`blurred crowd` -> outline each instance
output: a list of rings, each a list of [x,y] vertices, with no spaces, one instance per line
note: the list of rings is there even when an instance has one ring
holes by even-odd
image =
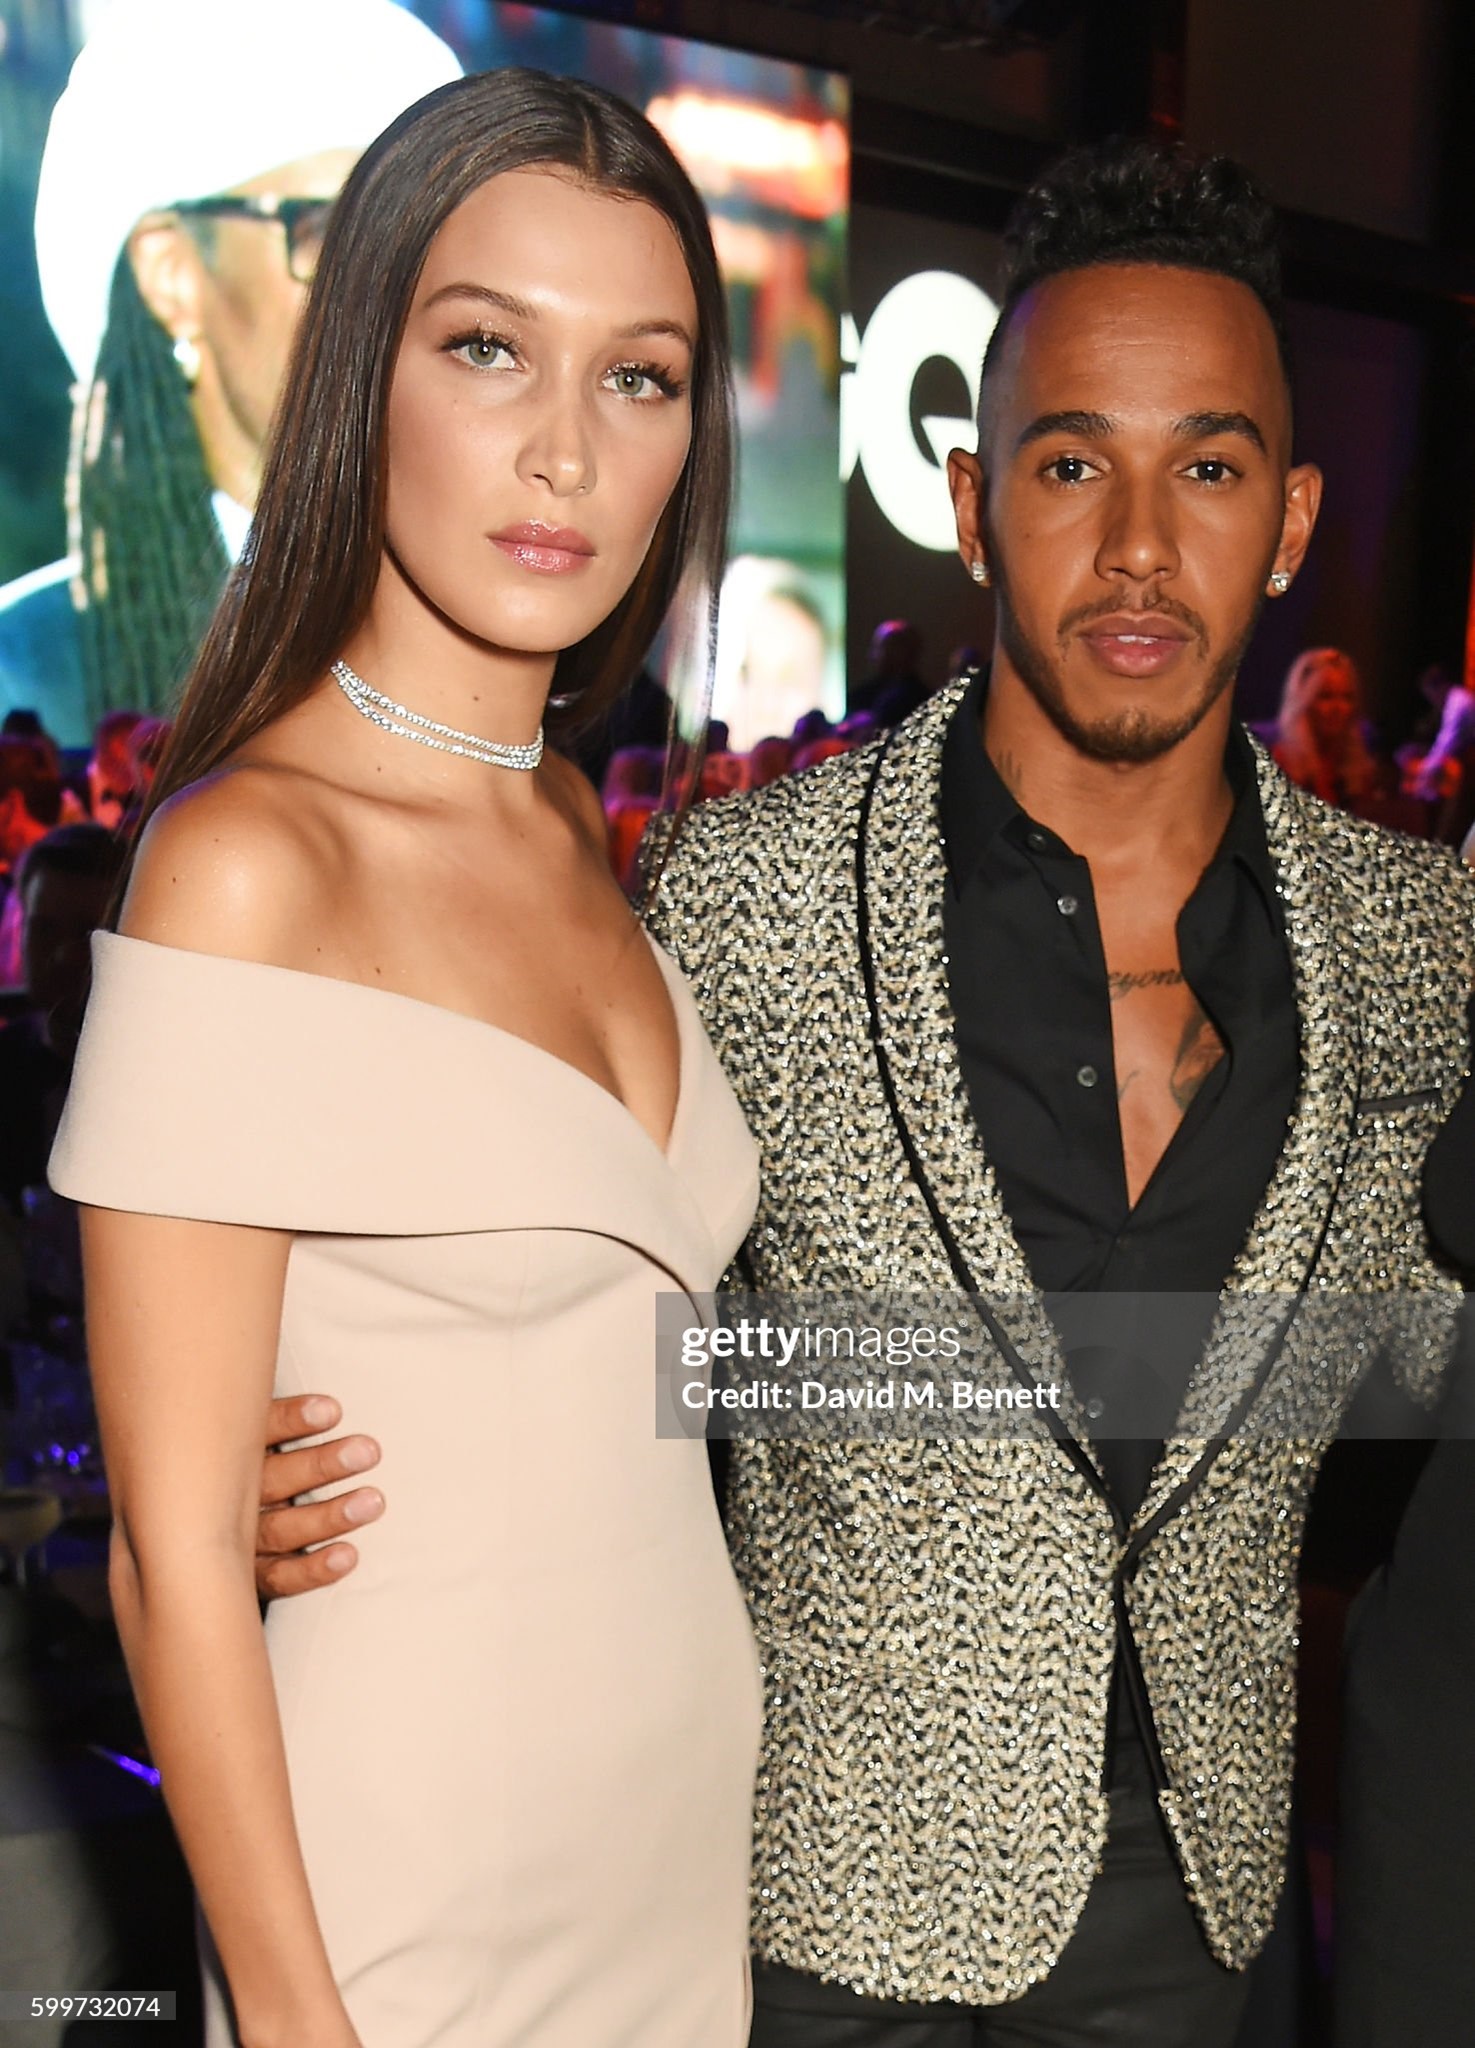
[[[69,1080],[89,984],[90,935],[107,917],[128,841],[169,734],[167,722],[126,711],[110,712],[98,723],[91,750],[79,758],[65,757],[33,711],[13,710],[0,728],[0,1134],[0,1329],[38,1337],[80,1313],[80,1278],[68,1243],[53,1237],[53,1205],[45,1187],[46,1162]]]
[[[1396,747],[1386,744],[1370,718],[1362,677],[1350,655],[1332,646],[1303,651],[1286,674],[1277,717],[1250,727],[1290,780],[1317,797],[1358,817],[1408,834],[1456,845],[1475,863],[1475,692],[1436,665],[1418,680],[1416,715],[1409,736]],[[657,684],[642,678],[641,732],[625,731],[584,763],[602,790],[613,867],[628,891],[637,889],[636,852],[651,815],[689,782],[696,801],[758,788],[864,744],[914,711],[945,681],[975,668],[982,657],[973,646],[958,647],[932,683],[924,675],[922,635],[912,622],[895,619],[883,622],[872,637],[867,673],[849,688],[847,716],[834,724],[818,709],[805,713],[788,734],[765,736],[743,753],[731,750],[726,726],[714,721],[698,763],[680,742],[667,746],[671,706]]]
[[[26,1280],[22,1228],[46,1216],[45,1163],[69,1076],[87,990],[90,933],[107,915],[127,839],[140,814],[170,730],[165,720],[119,709],[100,719],[90,751],[63,755],[34,711],[14,710],[0,728],[0,1154],[0,1329],[35,1319],[38,1289]],[[685,790],[698,802],[764,786],[861,746],[917,709],[940,684],[978,664],[976,648],[957,647],[929,680],[921,632],[912,622],[892,618],[876,627],[865,674],[851,683],[847,715],[835,722],[812,708],[787,733],[764,736],[740,753],[730,746],[728,727],[714,720],[698,753],[672,734],[672,708],[664,688],[644,672],[582,763],[602,792],[612,867],[632,895],[638,888],[637,851],[652,814]],[[1460,847],[1475,861],[1475,692],[1438,667],[1419,677],[1416,714],[1405,742],[1387,746],[1371,720],[1362,676],[1350,655],[1332,646],[1302,652],[1286,675],[1277,717],[1251,728],[1289,778],[1312,794],[1361,818]],[[64,1260],[52,1244],[43,1261],[52,1281],[40,1291],[39,1314],[72,1313]]]
[[[1370,719],[1363,680],[1352,657],[1332,646],[1303,651],[1287,673],[1276,720],[1269,728],[1255,728],[1289,778],[1321,799],[1362,818],[1417,836],[1465,847],[1475,823],[1475,693],[1437,665],[1419,677],[1417,714],[1409,737],[1397,748],[1386,747]]]

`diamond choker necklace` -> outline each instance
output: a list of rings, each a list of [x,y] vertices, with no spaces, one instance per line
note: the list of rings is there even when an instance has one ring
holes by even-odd
[[[343,660],[333,662],[330,673],[354,708],[384,730],[443,752],[514,770],[531,771],[539,765],[545,747],[541,723],[534,740],[524,743],[497,743],[428,719],[374,690]]]

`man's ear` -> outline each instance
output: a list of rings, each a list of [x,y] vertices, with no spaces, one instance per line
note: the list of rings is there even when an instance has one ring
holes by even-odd
[[[1273,573],[1293,579],[1299,569],[1312,537],[1322,501],[1323,473],[1315,465],[1305,464],[1288,470],[1285,483],[1285,508],[1280,542],[1272,567]]]
[[[959,554],[970,574],[974,574],[974,563],[987,563],[983,521],[985,480],[978,455],[957,447],[947,456],[947,474],[955,515]]]
[[[205,268],[197,246],[177,220],[167,215],[148,215],[135,227],[126,245],[138,292],[148,310],[174,341],[198,343],[203,333]]]

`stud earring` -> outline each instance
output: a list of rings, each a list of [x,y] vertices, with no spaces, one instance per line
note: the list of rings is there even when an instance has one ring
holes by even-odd
[[[201,355],[197,344],[189,335],[179,335],[172,344],[172,354],[187,386],[193,389],[197,382],[201,367]]]
[[[990,571],[986,562],[976,557],[969,565],[971,577],[981,586],[988,587],[991,581]]]
[[[1273,573],[1269,579],[1271,592],[1278,596],[1283,596],[1290,587],[1291,577],[1288,572],[1278,570]]]

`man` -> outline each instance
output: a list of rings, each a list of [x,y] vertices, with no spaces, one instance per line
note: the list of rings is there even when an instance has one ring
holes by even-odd
[[[753,1882],[758,2048],[1017,2048],[1042,2043],[1217,2048],[1231,2042],[1283,1880],[1294,1716],[1295,1578],[1301,1518],[1318,1457],[1367,1360],[1357,1339],[1331,1347],[1296,1313],[1311,1291],[1433,1304],[1435,1332],[1405,1355],[1429,1379],[1458,1287],[1423,1235],[1416,1180],[1425,1145],[1469,1058],[1462,1003],[1475,949],[1475,889],[1443,852],[1381,835],[1296,793],[1232,723],[1230,689],[1261,604],[1295,577],[1319,509],[1319,473],[1294,464],[1271,214],[1241,172],[1140,148],[1071,159],[1026,200],[980,392],[979,449],[950,459],[962,561],[998,598],[992,673],[944,692],[884,740],[810,774],[691,814],[660,876],[650,921],[686,971],[763,1153],[763,1196],[745,1256],[749,1284],[765,1290],[961,1289],[974,1298],[1000,1384],[1062,1378],[1037,1294],[1227,1297],[1213,1335],[1169,1355],[1165,1441],[1131,1441],[1136,1366],[1107,1345],[1076,1361],[1058,1423],[1009,1440],[735,1443],[728,1532],[768,1673]],[[338,1504],[267,1515],[266,1549],[337,1536],[382,1505],[363,1489]],[[273,1501],[375,1455],[362,1440],[268,1461]],[[267,1561],[268,1590],[322,1583],[351,1561],[332,1543],[319,1562]],[[285,1405],[277,1432],[321,1427],[323,1413]]]
[[[1342,1795],[1338,1852],[1336,2040],[1339,2048],[1443,2048],[1466,2037],[1475,2003],[1475,1950],[1469,1937],[1475,1901],[1475,1620],[1475,1303],[1467,1297],[1462,1354],[1440,1414],[1440,1433],[1405,1511],[1391,1558],[1362,1591],[1348,1629],[1341,1750]],[[1435,1241],[1475,1289],[1475,1088],[1471,1082],[1430,1148],[1424,1175],[1425,1210]],[[1475,1032],[1475,999],[1466,1023]]]
[[[36,219],[37,259],[46,311],[75,378],[67,557],[0,589],[0,704],[37,704],[64,745],[83,745],[106,709],[167,709],[249,527],[268,427],[331,202],[361,150],[408,105],[461,72],[447,45],[391,0],[118,0],[85,45],[53,114],[40,172]]]

